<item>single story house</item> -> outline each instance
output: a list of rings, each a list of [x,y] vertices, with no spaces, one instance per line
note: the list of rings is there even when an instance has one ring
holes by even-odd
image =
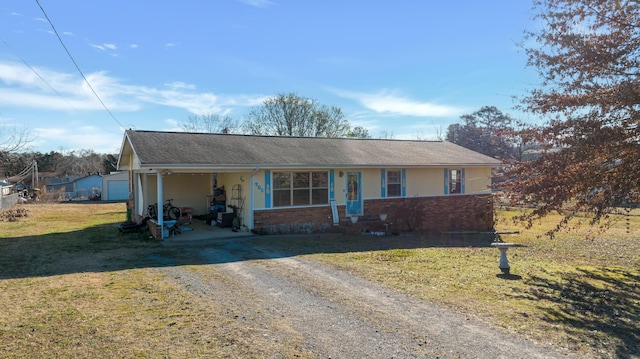
[[[147,215],[148,205],[165,202],[169,198],[176,207],[188,207],[196,214],[210,214],[234,217],[234,225],[259,233],[328,232],[385,231],[488,231],[493,229],[493,199],[491,193],[491,168],[500,165],[500,161],[446,141],[415,141],[405,140],[253,136],[247,135],[127,130],[124,135],[118,162],[118,170],[129,172],[129,191],[134,195],[130,210],[140,219]],[[159,228],[162,228],[163,218],[158,216]]]
[[[45,191],[48,193],[56,193],[60,192],[66,198],[72,199],[73,198],[94,198],[100,195],[102,190],[102,175],[98,174],[89,174],[86,176],[73,178],[69,181],[59,182],[51,181],[55,183],[45,184]]]
[[[52,184],[44,184],[45,193],[48,195],[55,194],[53,195],[58,196],[64,198],[75,198],[74,187],[73,181],[67,182],[59,182]]]
[[[75,175],[71,176],[65,173],[61,172],[38,172],[38,179],[41,184],[50,184],[71,183],[75,180],[84,176]]]

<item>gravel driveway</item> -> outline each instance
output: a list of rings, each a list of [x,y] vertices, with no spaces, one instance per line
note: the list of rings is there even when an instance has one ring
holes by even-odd
[[[269,340],[290,343],[302,357],[329,358],[559,358],[565,356],[554,351],[489,327],[484,324],[435,305],[423,302],[348,273],[283,253],[274,253],[255,245],[249,238],[235,241],[221,241],[211,245],[190,247],[191,255],[198,256],[201,262],[212,265],[186,267],[172,266],[172,258],[157,258],[167,266],[157,268],[170,278],[196,295],[208,298],[234,311],[236,317]],[[290,353],[272,353],[271,357],[290,357]]]

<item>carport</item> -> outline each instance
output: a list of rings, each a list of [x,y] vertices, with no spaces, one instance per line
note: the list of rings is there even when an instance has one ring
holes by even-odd
[[[238,230],[249,231],[249,224],[253,221],[248,203],[244,205],[245,198],[252,196],[248,183],[253,183],[253,177],[252,172],[237,172],[222,168],[185,169],[185,168],[168,167],[159,169],[151,169],[134,173],[135,182],[132,190],[135,194],[134,211],[140,218],[146,216],[148,205],[158,204],[158,212],[162,213],[162,205],[170,201],[172,205],[183,210],[187,209],[197,216],[205,216],[232,215],[238,218],[235,223]],[[156,222],[160,228],[165,228],[165,216],[158,215]],[[223,201],[215,201],[217,196],[213,195],[221,189],[225,192]],[[168,234],[164,230],[159,233],[159,239],[164,239]],[[219,223],[224,227],[231,227],[227,224]],[[222,202],[216,208],[213,204]],[[213,218],[214,226],[217,219]],[[231,232],[231,228],[224,228]]]

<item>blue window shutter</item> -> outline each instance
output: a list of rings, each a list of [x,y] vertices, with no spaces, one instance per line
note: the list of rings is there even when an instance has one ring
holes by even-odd
[[[269,170],[265,170],[265,208],[271,208],[272,205],[271,200],[271,171]]]
[[[384,198],[386,197],[386,171],[385,169],[381,169],[381,197]]]
[[[406,197],[406,169],[403,168],[401,173],[401,177],[402,191],[401,193],[402,197]]]
[[[449,194],[449,172],[448,168],[444,168],[444,194],[447,195]]]
[[[334,200],[335,199],[334,184],[335,180],[334,173],[334,169],[330,169],[329,174],[329,198],[330,200]]]
[[[465,172],[464,168],[462,169],[461,170],[461,194],[464,194],[465,192]]]

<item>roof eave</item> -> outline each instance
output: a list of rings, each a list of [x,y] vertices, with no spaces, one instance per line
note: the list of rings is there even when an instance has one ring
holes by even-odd
[[[132,170],[130,160],[125,164],[122,163],[123,156],[125,151],[126,145],[128,143],[131,150],[127,157],[133,156],[138,161],[137,165],[140,167],[141,165],[139,157],[137,154],[132,142],[129,137],[129,132],[130,130],[126,130],[123,139],[116,167],[117,170]]]
[[[266,164],[212,164],[204,165],[200,164],[196,165],[184,164],[158,163],[140,165],[139,171],[155,172],[159,170],[169,169],[175,172],[205,172],[209,171],[224,172],[233,172],[254,171],[260,169],[291,169],[314,168],[332,169],[365,168],[434,168],[457,167],[496,167],[500,165],[499,163],[449,163],[427,164],[325,164],[278,164],[274,163]]]

